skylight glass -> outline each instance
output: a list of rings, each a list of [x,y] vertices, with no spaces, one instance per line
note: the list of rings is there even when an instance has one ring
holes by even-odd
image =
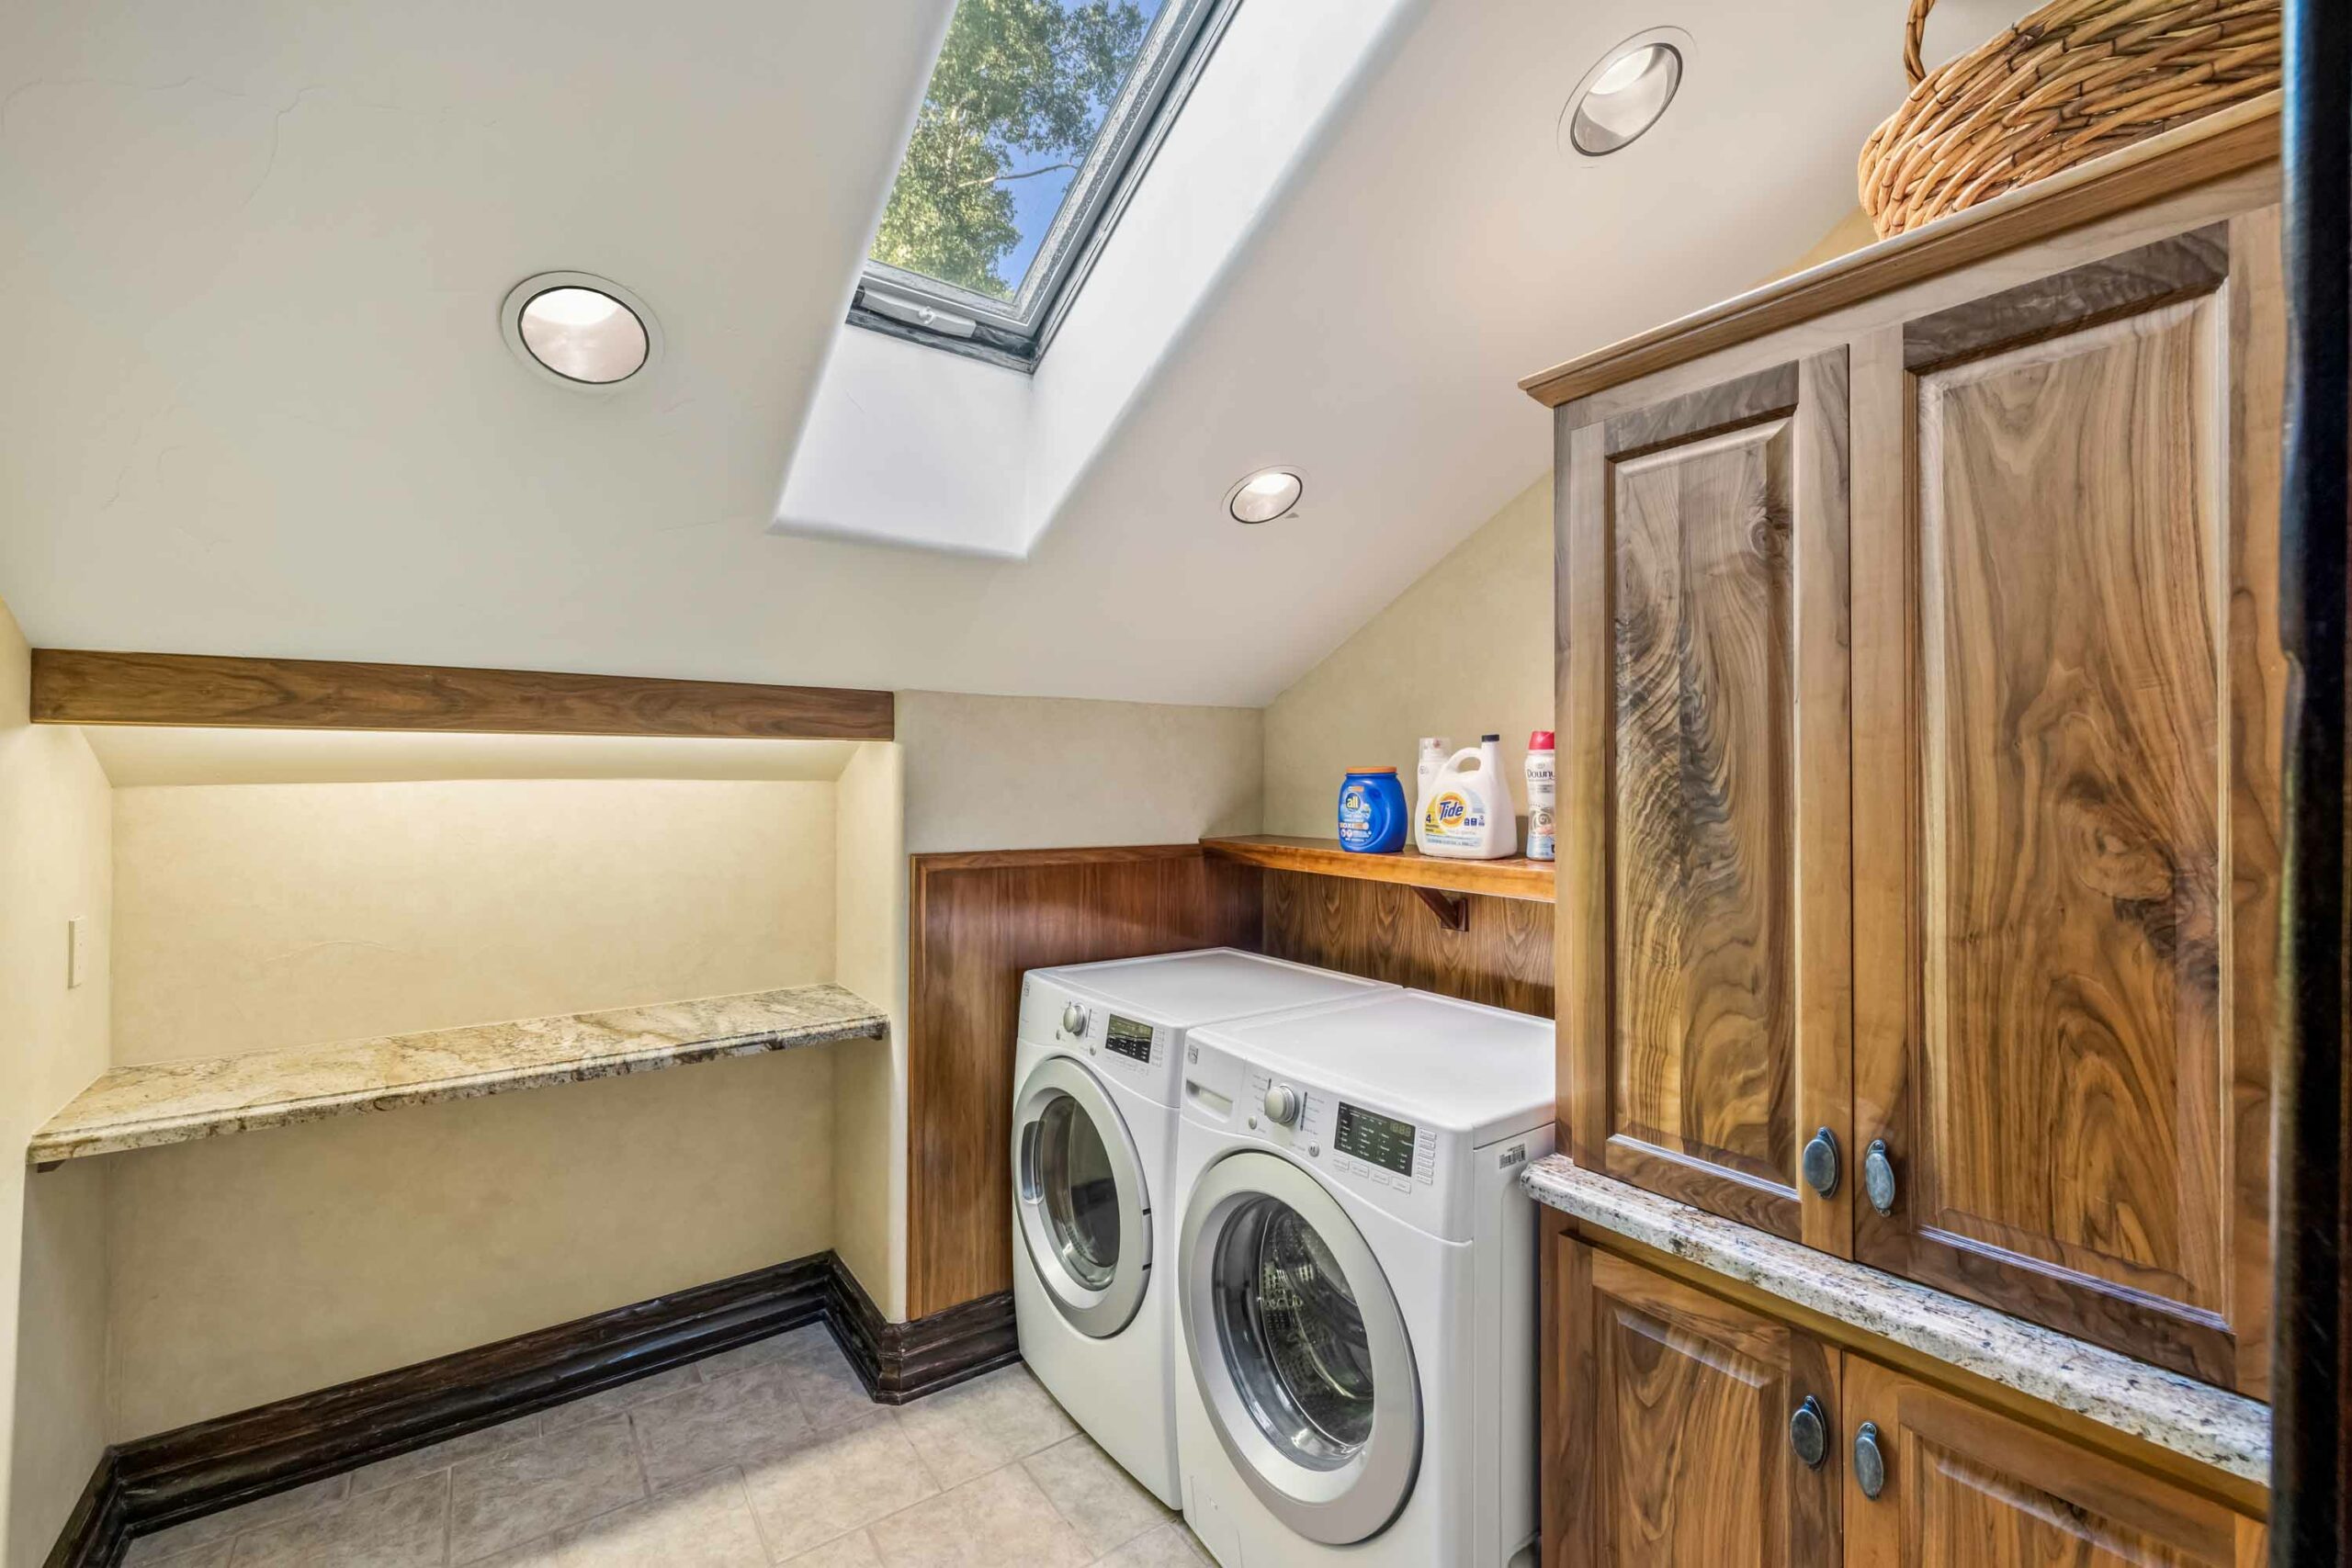
[[[1101,234],[1106,231],[1236,0],[959,0],[870,254],[853,321],[1019,363],[1034,361]]]

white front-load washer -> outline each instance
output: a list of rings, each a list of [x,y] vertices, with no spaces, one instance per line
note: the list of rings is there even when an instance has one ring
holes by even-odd
[[[1020,1350],[1032,1371],[1104,1451],[1171,1507],[1180,1504],[1172,1391],[1176,1374],[1170,1260],[1177,1221],[1173,1173],[1178,1100],[1188,1032],[1201,1023],[1361,1003],[1397,987],[1227,948],[1036,970],[1023,976],[1017,1036],[1012,1141],[1014,1294]]]
[[[1176,1166],[1185,1190],[1176,1266],[1183,1354],[1176,1400],[1186,1520],[1224,1568],[1497,1568],[1533,1562],[1536,1526],[1537,1217],[1516,1178],[1554,1146],[1554,1027],[1551,1021],[1417,992],[1400,992],[1342,1011],[1195,1030],[1188,1051]]]

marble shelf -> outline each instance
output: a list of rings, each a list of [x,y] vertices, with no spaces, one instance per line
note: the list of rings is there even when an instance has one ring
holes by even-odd
[[[1578,1167],[1561,1155],[1531,1165],[1521,1179],[1533,1198],[1590,1224],[1745,1282],[1784,1301],[2245,1480],[2267,1484],[2271,1452],[2268,1406],[1911,1281],[1711,1214]]]
[[[857,1038],[888,1038],[887,1014],[836,985],[790,988],[116,1068],[99,1077],[33,1134],[27,1162],[43,1169],[62,1161],[347,1115],[482,1096]]]

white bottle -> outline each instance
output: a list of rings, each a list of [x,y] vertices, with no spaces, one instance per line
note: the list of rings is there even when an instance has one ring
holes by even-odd
[[[1526,855],[1531,860],[1548,861],[1555,860],[1557,793],[1555,733],[1538,730],[1531,734],[1525,765],[1528,827]]]
[[[1449,739],[1442,737],[1424,737],[1419,741],[1417,768],[1417,782],[1413,808],[1416,818],[1426,805],[1438,772],[1444,764],[1452,750]]]
[[[1517,819],[1508,780],[1502,767],[1499,735],[1482,736],[1480,748],[1457,750],[1437,772],[1417,818],[1417,844],[1424,854],[1447,858],[1498,859],[1511,856],[1517,849]]]

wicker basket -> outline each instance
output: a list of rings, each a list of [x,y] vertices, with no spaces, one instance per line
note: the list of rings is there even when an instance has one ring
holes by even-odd
[[[1935,0],[1910,0],[1905,63],[1914,88],[1902,107],[1873,133],[1860,155],[1860,197],[1881,236],[1892,235],[2270,90],[2280,83],[2281,0],[2052,0],[1977,50],[1928,73],[1920,61],[1921,34]]]

